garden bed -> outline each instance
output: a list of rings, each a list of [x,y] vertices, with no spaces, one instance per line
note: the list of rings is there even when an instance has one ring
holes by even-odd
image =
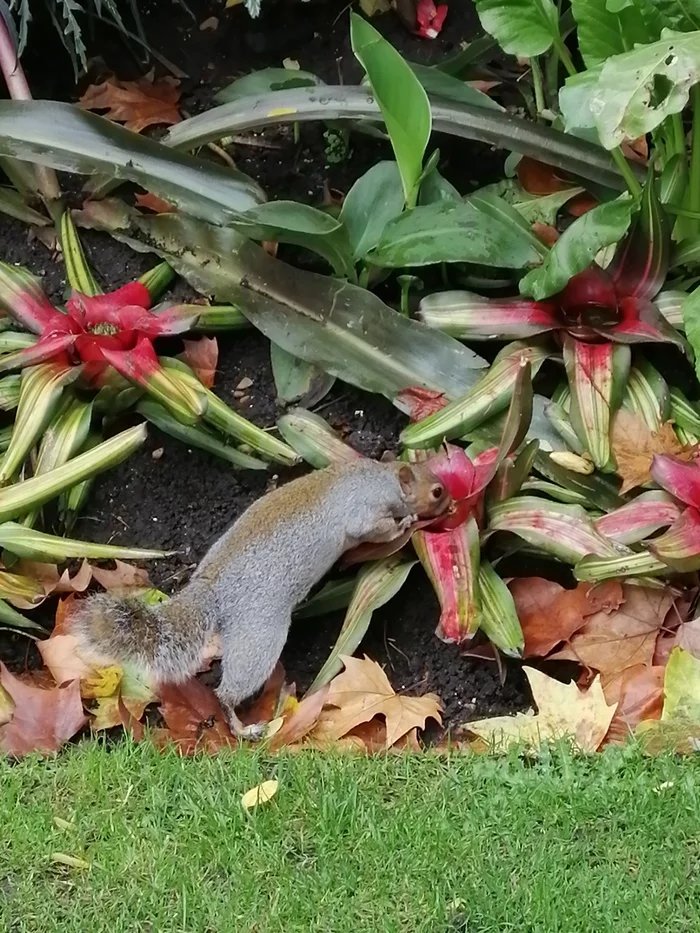
[[[294,471],[239,471],[198,450],[190,450],[151,427],[148,443],[125,463],[99,478],[75,535],[89,540],[177,550],[177,555],[149,566],[152,583],[169,593],[181,586],[206,550],[237,516],[273,483],[287,481]],[[238,75],[292,58],[329,81],[358,82],[361,72],[349,48],[348,21],[344,3],[285,4],[266,0],[264,16],[252,22],[242,8],[224,12],[220,6],[197,4],[195,23],[176,5],[155,4],[144,12],[145,30],[159,51],[192,77],[183,80],[183,109],[193,114],[210,104],[213,93]],[[428,579],[417,569],[397,597],[376,614],[361,649],[384,666],[396,691],[435,691],[443,701],[447,724],[524,708],[529,704],[519,665],[508,666],[505,685],[494,663],[464,658],[456,646],[443,644],[433,635],[440,611]],[[322,125],[306,124],[297,144],[291,127],[266,132],[262,137],[265,146],[236,146],[236,165],[264,186],[269,198],[290,198],[318,204],[326,187],[344,192],[372,163],[390,156],[390,146],[353,134],[349,156],[339,164],[328,161]],[[260,426],[271,426],[279,414],[266,339],[253,331],[219,337],[220,351],[215,390],[232,407]],[[355,448],[374,458],[395,447],[405,419],[387,400],[338,383],[323,405],[322,414]],[[303,692],[323,664],[339,630],[342,614],[295,624],[283,657],[288,678]],[[460,41],[473,36],[476,20],[470,4],[454,4],[440,38],[432,42],[411,37],[392,14],[376,19],[377,26],[396,47],[415,61],[432,62],[458,50]],[[503,156],[477,143],[439,138],[441,172],[463,192],[497,178]],[[50,297],[60,298],[65,287],[62,263],[53,261],[43,244],[28,241],[26,227],[4,217],[0,226],[0,256],[40,274]],[[153,258],[136,255],[104,234],[86,232],[81,236],[91,265],[106,287],[121,285],[153,265]],[[76,98],[68,61],[61,56],[50,76],[40,65],[56,37],[50,29],[32,47],[25,61],[37,97]],[[126,54],[116,33],[104,29],[90,47],[99,51],[105,70],[125,80],[142,75],[145,68]],[[0,633],[0,655],[16,669],[33,662],[25,638]],[[210,16],[218,17],[218,29],[199,29]],[[249,388],[238,390],[242,379],[253,380]]]

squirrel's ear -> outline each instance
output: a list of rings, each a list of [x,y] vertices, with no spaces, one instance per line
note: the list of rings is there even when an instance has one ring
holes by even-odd
[[[409,491],[415,482],[415,476],[414,472],[409,465],[403,464],[399,469],[398,474],[398,478],[401,485],[405,490]]]

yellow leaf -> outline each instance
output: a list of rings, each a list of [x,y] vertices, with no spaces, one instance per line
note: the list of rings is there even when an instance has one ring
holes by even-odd
[[[494,744],[497,750],[501,751],[513,744],[521,744],[533,750],[548,741],[566,738],[572,739],[577,749],[583,752],[593,752],[597,750],[606,734],[618,704],[608,705],[598,676],[586,691],[581,691],[574,682],[564,684],[532,668],[525,668],[538,712],[519,713],[514,716],[504,716],[467,723],[464,728],[481,739]]]
[[[54,822],[58,829],[65,831],[71,831],[75,829],[75,824],[55,815]]]
[[[269,738],[276,734],[281,729],[284,724],[285,720],[283,716],[279,716],[268,723],[265,732],[265,737]]]
[[[620,491],[622,495],[635,487],[643,485],[651,480],[650,469],[653,456],[657,454],[667,454],[678,458],[686,462],[692,460],[695,448],[680,444],[670,421],[663,424],[658,432],[652,432],[644,420],[638,414],[622,409],[617,412],[613,422],[611,436],[612,449],[617,465],[617,472],[624,482]]]
[[[278,791],[278,781],[273,779],[266,781],[244,793],[241,798],[241,805],[247,810],[251,809],[272,799]]]
[[[244,0],[226,0],[225,8],[230,8],[239,5],[244,2],[242,1]]]
[[[371,17],[378,14],[387,12],[391,7],[390,0],[360,0],[360,7],[367,17]]]
[[[122,680],[123,674],[122,667],[114,665],[103,668],[97,669],[93,675],[81,681],[81,696],[86,699],[94,699],[102,697],[108,697],[115,694]]]
[[[83,859],[62,853],[52,853],[50,857],[51,862],[61,864],[70,867],[84,869],[89,869],[90,867],[89,863]]]
[[[377,715],[385,716],[386,723],[386,748],[390,747],[414,728],[424,728],[427,719],[432,718],[441,723],[441,706],[439,698],[433,693],[420,697],[412,697],[396,694],[381,666],[367,657],[361,660],[350,656],[340,656],[346,669],[331,682],[324,709],[312,735],[313,739],[324,741],[339,739],[361,723],[367,722]]]
[[[0,725],[3,725],[11,721],[14,711],[15,705],[9,693],[0,685]]]

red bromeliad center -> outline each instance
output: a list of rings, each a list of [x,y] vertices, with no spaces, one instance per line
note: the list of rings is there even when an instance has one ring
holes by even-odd
[[[608,338],[600,333],[600,329],[614,329],[623,322],[624,312],[613,283],[604,271],[595,265],[574,276],[556,298],[558,315],[564,329],[576,339],[592,343],[605,342]]]

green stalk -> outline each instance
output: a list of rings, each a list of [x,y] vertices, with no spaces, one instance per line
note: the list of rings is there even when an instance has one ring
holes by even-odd
[[[611,154],[620,172],[623,176],[630,192],[635,199],[640,199],[642,195],[642,189],[639,183],[620,148],[617,147],[611,150]]]
[[[532,57],[530,61],[531,70],[537,115],[540,116],[546,107],[542,71],[537,57]]]
[[[142,284],[147,288],[154,302],[160,295],[164,293],[175,277],[176,273],[167,262],[162,262],[157,265],[142,275],[138,280]]]
[[[575,66],[563,39],[557,34],[553,39],[553,45],[563,65],[569,76],[574,76],[577,72]]]
[[[20,557],[39,562],[60,563],[70,559],[92,559],[145,560],[161,558],[176,553],[152,549],[133,548],[99,544],[51,535],[28,528],[18,523],[10,521],[0,524],[0,546]]]

